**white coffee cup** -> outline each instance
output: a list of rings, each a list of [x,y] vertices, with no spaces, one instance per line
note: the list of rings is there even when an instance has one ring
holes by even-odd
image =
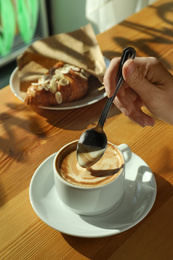
[[[92,187],[88,187],[78,186],[72,183],[70,183],[62,177],[60,172],[61,166],[62,161],[69,149],[76,150],[77,143],[78,141],[76,140],[62,147],[56,154],[54,159],[53,166],[55,186],[59,197],[62,202],[71,210],[78,214],[83,215],[95,215],[103,213],[109,210],[115,205],[119,203],[124,193],[125,173],[125,166],[126,162],[131,155],[131,151],[128,145],[124,144],[117,146],[114,145],[108,141],[108,145],[114,146],[117,150],[121,158],[122,162],[122,166],[117,175],[114,179],[107,183],[100,186]]]

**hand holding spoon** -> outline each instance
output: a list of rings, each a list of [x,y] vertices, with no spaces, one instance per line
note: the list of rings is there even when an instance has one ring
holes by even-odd
[[[134,59],[136,55],[136,53],[135,49],[131,47],[126,47],[123,51],[118,70],[117,77],[116,76],[117,84],[116,89],[114,94],[112,97],[108,98],[96,127],[89,129],[82,133],[77,145],[77,158],[78,162],[81,167],[87,168],[91,166],[97,162],[102,156],[104,153],[106,149],[107,143],[107,139],[106,135],[103,130],[103,127],[109,111],[113,102],[113,101],[119,90],[123,82],[122,69],[123,65],[128,58],[130,58]]]

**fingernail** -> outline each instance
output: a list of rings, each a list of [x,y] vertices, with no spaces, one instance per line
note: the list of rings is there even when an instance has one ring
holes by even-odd
[[[108,87],[106,85],[105,87],[105,91],[108,98],[110,97],[110,92]]]
[[[151,118],[147,120],[147,125],[153,127],[154,127],[155,123],[155,120],[152,118]]]
[[[147,125],[146,122],[145,122],[140,118],[136,118],[136,120],[135,120],[141,127],[145,127]]]
[[[136,67],[136,66],[133,60],[130,60],[128,64],[126,69],[128,74],[131,74],[135,71]]]
[[[127,109],[123,108],[120,108],[120,111],[126,116],[128,116],[128,112]]]

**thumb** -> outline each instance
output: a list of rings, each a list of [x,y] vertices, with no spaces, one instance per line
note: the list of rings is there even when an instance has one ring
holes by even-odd
[[[131,88],[142,98],[144,102],[148,99],[148,93],[152,91],[153,90],[153,86],[145,77],[143,72],[142,74],[142,67],[140,71],[140,68],[136,65],[134,60],[130,59],[126,61],[123,67],[123,77],[126,82],[130,88]]]

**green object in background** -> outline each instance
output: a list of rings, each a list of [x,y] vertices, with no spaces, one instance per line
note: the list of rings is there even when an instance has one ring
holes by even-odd
[[[36,28],[38,16],[39,1],[37,0],[17,0],[17,18],[19,30],[23,40],[25,43],[29,43],[32,39]]]
[[[0,33],[0,55],[4,55],[8,53],[10,51],[13,44],[15,33],[15,15],[12,3],[11,4],[11,0],[0,0],[0,18],[1,22]]]

